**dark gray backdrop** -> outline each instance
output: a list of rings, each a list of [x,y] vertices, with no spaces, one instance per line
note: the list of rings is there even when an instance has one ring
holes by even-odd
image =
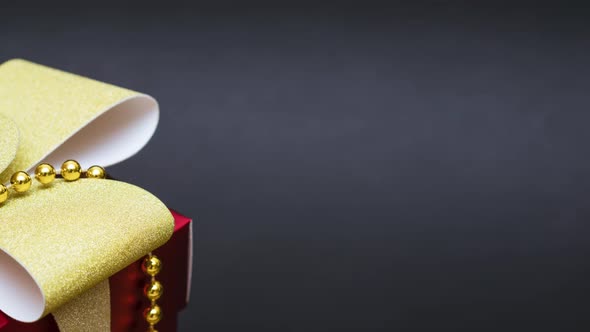
[[[160,101],[162,114],[159,130],[148,146],[135,157],[109,170],[114,176],[147,188],[172,207],[196,219],[195,271],[191,305],[181,316],[182,331],[430,331],[434,330],[503,331],[584,331],[588,326],[590,180],[588,91],[590,74],[589,29],[586,11],[575,7],[554,8],[543,6],[516,8],[434,4],[400,8],[287,5],[273,8],[224,2],[214,6],[177,6],[163,2],[161,8],[139,9],[132,5],[115,4],[83,10],[47,3],[15,9],[3,8],[0,14],[0,60],[20,57],[151,94]]]

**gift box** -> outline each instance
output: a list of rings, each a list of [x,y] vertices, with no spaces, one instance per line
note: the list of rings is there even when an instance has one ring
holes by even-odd
[[[109,166],[127,159],[141,149],[153,135],[159,118],[158,103],[150,96],[21,60],[10,60],[0,66],[0,172],[0,305],[0,331],[143,331],[147,330],[176,331],[176,315],[186,306],[190,292],[192,252],[192,224],[190,219],[168,208],[154,195],[140,188],[119,180],[106,179],[102,167],[81,168],[80,164]],[[60,165],[65,159],[76,159],[64,163],[60,172],[54,172],[50,165]]]
[[[162,296],[160,306],[166,309],[166,317],[158,325],[159,331],[175,331],[177,326],[177,315],[188,303],[190,291],[190,278],[192,255],[192,228],[191,219],[175,211],[171,210],[175,220],[174,235],[166,244],[155,250],[154,254],[161,258],[166,264],[159,277],[163,285],[174,285],[166,288],[166,296]],[[137,261],[109,278],[111,293],[111,331],[145,331],[147,326],[142,316],[142,310],[150,305],[144,294],[144,286],[148,281],[141,269],[142,261]],[[0,332],[55,332],[59,331],[57,324],[52,316],[47,316],[36,323],[22,323],[8,318],[0,312]]]

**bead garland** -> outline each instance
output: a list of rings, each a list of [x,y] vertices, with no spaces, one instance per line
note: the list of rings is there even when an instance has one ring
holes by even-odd
[[[156,301],[162,296],[164,290],[162,284],[156,280],[156,275],[162,270],[162,264],[159,258],[150,252],[142,264],[142,269],[147,276],[151,278],[150,283],[145,286],[144,291],[145,296],[151,301],[150,306],[144,310],[144,316],[149,326],[148,332],[157,332],[155,325],[162,320],[162,309],[158,306]]]
[[[104,168],[96,165],[91,167],[87,170],[83,171],[80,164],[74,160],[67,160],[62,165],[60,174],[57,174],[56,170],[52,165],[45,163],[38,165],[35,170],[35,177],[42,185],[47,185],[53,182],[58,175],[67,181],[75,181],[84,176],[87,178],[106,179],[106,172]],[[10,181],[10,185],[6,186],[0,183],[0,204],[6,202],[10,196],[9,189],[13,190],[17,193],[24,193],[30,189],[33,181],[30,175],[26,172],[22,171],[18,171],[11,176]]]
[[[162,309],[157,305],[157,301],[163,295],[163,285],[156,278],[162,268],[162,264],[159,258],[150,252],[145,258],[142,264],[142,269],[146,275],[151,279],[144,289],[144,294],[150,302],[150,306],[146,308],[143,314],[146,321],[149,325],[148,332],[157,332],[154,326],[162,320]],[[43,163],[38,165],[35,170],[35,179],[43,185],[50,185],[58,176],[69,182],[78,180],[82,177],[94,179],[107,179],[107,173],[103,167],[95,165],[83,171],[81,166],[76,160],[67,160],[62,164],[59,175],[51,164]],[[0,206],[9,199],[9,189],[13,190],[17,193],[24,193],[30,189],[33,181],[30,175],[26,172],[22,171],[18,171],[11,176],[10,181],[10,185],[6,186],[0,183]]]

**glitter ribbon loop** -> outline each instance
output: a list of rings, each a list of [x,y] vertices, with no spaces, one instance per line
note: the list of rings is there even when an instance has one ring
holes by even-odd
[[[24,282],[22,277],[16,280],[4,270],[10,262],[5,259],[0,276],[0,293],[14,295],[0,297],[0,309],[19,320],[34,321],[68,303],[117,272],[163,244],[172,236],[174,225],[173,218],[167,207],[155,197],[138,187],[118,181],[104,181],[88,179],[68,183],[59,180],[48,187],[36,186],[27,194],[9,201],[0,211],[0,255],[7,255],[24,268],[35,284]],[[24,294],[37,287],[41,296],[19,297],[15,295]],[[26,308],[27,313],[11,306]],[[9,272],[15,267],[8,267]]]
[[[20,132],[20,139],[16,153],[7,166],[3,160],[13,148],[13,144],[5,144],[0,138],[0,183],[5,183],[13,172],[30,169],[42,161],[58,165],[66,159],[74,159],[85,165],[99,164],[106,167],[126,159],[140,150],[149,140],[155,131],[159,117],[159,108],[157,103],[152,97],[133,91],[18,59],[8,61],[0,65],[0,116],[10,119]]]

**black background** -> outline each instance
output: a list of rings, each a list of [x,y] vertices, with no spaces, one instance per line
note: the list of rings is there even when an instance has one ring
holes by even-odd
[[[22,58],[151,94],[159,100],[162,114],[159,129],[150,144],[133,158],[109,170],[114,176],[148,189],[172,207],[196,219],[195,269],[191,304],[181,316],[181,331],[538,331],[587,331],[589,314],[590,194],[589,122],[590,32],[587,10],[573,5],[511,7],[438,2],[409,6],[222,2],[214,5],[137,2],[131,4],[95,2],[92,8],[78,9],[69,4],[27,2],[0,10],[0,60]]]

